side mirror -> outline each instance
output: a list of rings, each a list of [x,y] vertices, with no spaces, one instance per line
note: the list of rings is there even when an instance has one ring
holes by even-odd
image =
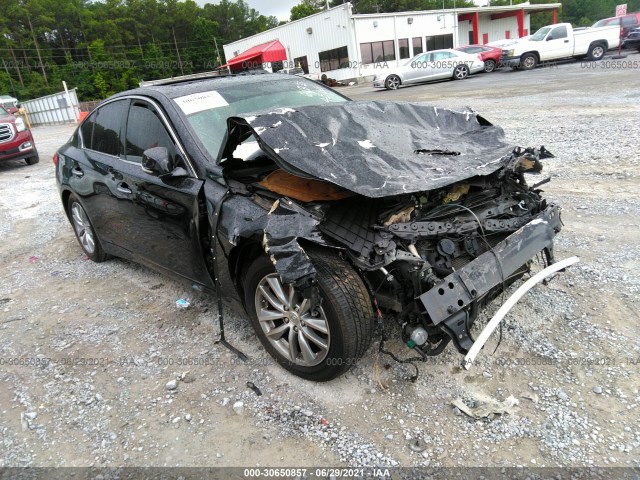
[[[549,41],[554,39],[553,36],[549,35],[546,39],[546,41]]]
[[[165,147],[156,147],[145,150],[143,153],[141,167],[144,171],[148,173],[161,175],[169,173],[174,169],[173,161],[169,156],[168,149]]]

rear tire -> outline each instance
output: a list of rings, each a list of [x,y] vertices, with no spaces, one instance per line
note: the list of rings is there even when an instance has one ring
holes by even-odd
[[[595,44],[590,46],[587,55],[588,59],[592,61],[599,61],[605,56],[606,52],[606,48],[601,44]]]
[[[331,380],[344,373],[357,363],[371,343],[373,331],[373,312],[369,294],[362,280],[348,263],[331,250],[307,249],[306,251],[317,271],[316,277],[322,302],[315,313],[310,311],[299,293],[290,289],[289,285],[283,285],[271,262],[264,254],[260,256],[247,268],[244,280],[245,305],[254,329],[267,352],[282,366],[293,374],[306,379],[319,382]]]
[[[108,259],[108,255],[104,251],[98,238],[91,222],[83,207],[75,195],[71,194],[68,199],[68,212],[70,221],[73,227],[77,239],[83,251],[88,258],[97,263],[101,263]]]
[[[455,66],[453,73],[453,79],[456,80],[461,80],[466,79],[469,75],[469,69],[466,65],[462,64]]]

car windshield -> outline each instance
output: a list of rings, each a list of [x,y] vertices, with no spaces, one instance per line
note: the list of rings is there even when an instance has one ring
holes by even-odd
[[[217,158],[227,127],[226,121],[229,117],[241,114],[275,108],[296,107],[348,101],[345,98],[325,87],[308,80],[301,79],[288,81],[276,81],[272,80],[259,83],[250,83],[222,86],[214,92],[218,99],[216,103],[205,109],[199,108],[194,112],[187,115],[188,121],[207,150],[213,157]]]
[[[546,36],[551,29],[552,28],[546,27],[540,29],[533,35],[530,38],[531,41],[543,41]]]

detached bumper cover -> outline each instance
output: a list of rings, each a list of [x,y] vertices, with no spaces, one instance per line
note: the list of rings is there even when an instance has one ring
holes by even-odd
[[[535,257],[538,252],[545,249],[552,251],[554,237],[561,229],[560,206],[551,205],[532,220],[494,247],[493,251],[488,251],[455,272],[446,277],[443,282],[426,292],[419,297],[434,325],[445,323],[443,325],[452,336],[459,351],[466,353],[472,343],[467,330],[467,318],[466,307],[500,284],[528,261]]]
[[[507,66],[511,67],[520,65],[520,58],[519,56],[513,57],[509,57],[504,56],[500,57],[500,65]]]

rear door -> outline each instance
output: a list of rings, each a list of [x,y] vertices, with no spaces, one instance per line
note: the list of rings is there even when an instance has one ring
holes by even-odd
[[[119,99],[105,104],[96,109],[83,124],[80,130],[82,141],[80,147],[67,157],[67,168],[69,168],[69,185],[79,197],[103,245],[108,252],[127,258],[131,258],[130,252],[121,248],[123,208],[128,199],[118,188],[121,179],[115,173],[123,152],[122,133],[129,105],[129,99]]]
[[[437,51],[433,53],[432,63],[433,67],[433,71],[430,77],[436,79],[450,78],[453,74],[454,68],[460,60],[453,53],[446,51]]]
[[[197,178],[182,147],[163,113],[156,104],[144,99],[132,99],[130,105],[124,129],[124,153],[113,173],[118,179],[118,190],[124,197],[121,220],[123,232],[118,238],[121,247],[133,252],[137,260],[155,267],[166,269],[188,279],[211,287],[211,280],[206,267],[200,239],[203,234],[199,222],[201,191],[204,182]],[[159,175],[145,171],[140,167],[144,150],[155,147],[165,147],[176,166],[184,169],[181,176]]]

